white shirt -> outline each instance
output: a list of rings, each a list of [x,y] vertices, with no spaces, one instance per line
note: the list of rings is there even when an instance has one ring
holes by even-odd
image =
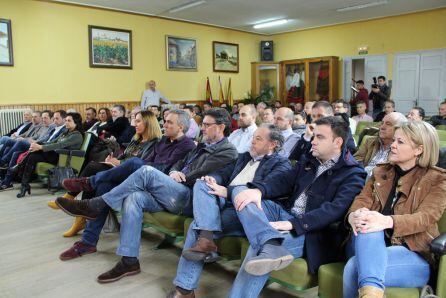
[[[351,132],[352,136],[354,133],[355,135],[357,123],[353,118],[349,118],[349,125]]]
[[[57,126],[52,134],[48,139],[47,142],[53,141],[55,139],[53,139],[54,137],[61,129],[65,128],[65,125],[59,125],[61,126]]]
[[[160,106],[160,100],[166,103],[171,103],[168,99],[161,94],[158,90],[153,91],[150,89],[148,89],[143,92],[141,100],[141,106],[142,110],[146,110],[147,109],[151,106],[153,105]]]
[[[254,122],[252,125],[246,128],[240,128],[231,133],[228,139],[236,148],[239,154],[240,153],[248,152],[250,148],[253,136],[254,133],[257,128],[257,126]]]

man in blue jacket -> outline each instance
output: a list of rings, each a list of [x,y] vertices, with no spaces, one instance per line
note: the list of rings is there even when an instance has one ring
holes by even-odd
[[[194,220],[190,226],[174,282],[176,289],[169,293],[167,297],[193,297],[193,291],[197,286],[204,263],[212,262],[217,259],[217,247],[213,241],[214,237],[229,236],[244,236],[243,228],[237,218],[237,214],[231,202],[231,198],[247,188],[246,184],[250,182],[262,183],[268,175],[277,175],[292,169],[289,160],[277,154],[284,144],[284,139],[279,129],[270,124],[264,124],[255,131],[249,152],[241,153],[236,161],[208,176],[203,177],[195,183],[193,191],[193,206]]]
[[[341,255],[342,235],[329,228],[331,224],[342,220],[353,200],[363,188],[366,176],[364,169],[360,166],[345,147],[349,129],[348,124],[338,117],[331,116],[319,119],[315,123],[311,152],[302,156],[295,168],[287,172],[269,176],[265,181],[254,181],[248,184],[249,189],[242,192],[233,198],[233,202],[250,244],[250,247],[231,290],[229,297],[257,297],[268,279],[270,271],[279,270],[287,266],[296,258],[306,257],[310,274],[315,274],[321,265],[338,261]],[[261,198],[279,197],[290,194],[289,199],[275,202]]]

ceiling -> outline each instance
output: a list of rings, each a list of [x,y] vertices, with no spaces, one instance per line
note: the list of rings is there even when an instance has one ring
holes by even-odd
[[[338,12],[337,9],[380,1],[381,0],[206,0],[203,4],[173,13],[168,10],[191,2],[194,0],[53,0],[57,2],[64,2],[112,9],[188,21],[263,34],[274,34],[291,31],[370,19],[444,7],[446,7],[446,0],[387,0],[387,4],[361,9],[342,12]],[[282,18],[289,20],[286,24],[268,28],[254,29],[252,25]]]

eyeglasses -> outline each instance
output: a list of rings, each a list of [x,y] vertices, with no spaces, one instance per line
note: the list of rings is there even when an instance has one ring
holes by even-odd
[[[206,123],[204,122],[200,125],[203,127],[207,129],[208,128],[215,124],[218,124],[216,123]]]

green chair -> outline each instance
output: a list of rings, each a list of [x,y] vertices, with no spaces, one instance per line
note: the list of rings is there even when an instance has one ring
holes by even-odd
[[[439,140],[442,141],[446,141],[446,130],[437,130],[439,129],[436,130],[439,137]]]
[[[342,298],[343,296],[342,290],[343,278],[343,271],[345,263],[333,263],[321,266],[318,273],[319,285],[318,296],[322,298]],[[439,297],[446,297],[446,253],[443,247],[443,251],[439,263],[439,270],[437,278],[437,282],[436,295]],[[385,294],[387,298],[416,298],[420,297],[420,289],[416,288],[400,288],[390,287],[385,289]],[[438,224],[441,235],[436,240],[438,241],[441,236],[444,240],[446,237],[446,211]],[[432,246],[436,246],[434,241]]]
[[[436,128],[438,130],[446,130],[446,125],[437,125]]]
[[[240,237],[226,236],[228,237],[223,237],[215,240],[215,242],[218,247],[218,251],[220,256],[225,260],[236,260],[241,258],[242,246],[244,243],[248,243],[245,237]],[[187,218],[184,224],[184,235],[188,235],[187,234],[189,227],[193,220],[193,218]]]
[[[144,213],[143,218],[143,227],[145,228],[150,227],[161,233],[165,235],[164,240],[156,247],[159,249],[165,248],[170,246],[177,242],[183,240],[184,236],[184,226],[185,222],[188,217],[182,215],[178,215],[167,212],[161,211],[162,212],[150,213]]]
[[[70,166],[76,170],[78,174],[81,170],[85,160],[85,155],[87,151],[88,147],[90,143],[91,135],[90,133],[86,133],[84,137],[83,143],[80,150],[57,149],[56,152],[59,153],[59,157],[58,166],[62,167],[66,165],[67,159],[71,155]],[[56,166],[50,163],[38,162],[36,166],[35,172],[37,176],[39,181],[46,182],[48,175],[48,170],[53,168]]]
[[[357,123],[356,130],[354,133],[354,135],[358,135],[359,136],[363,130],[367,127],[374,126],[373,123],[375,122],[365,121],[360,121]]]

